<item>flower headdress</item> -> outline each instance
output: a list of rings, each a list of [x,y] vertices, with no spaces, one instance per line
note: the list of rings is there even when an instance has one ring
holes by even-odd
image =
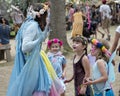
[[[111,56],[111,54],[105,46],[100,42],[96,39],[91,39],[91,43],[96,46],[96,47],[101,49],[103,53],[104,53],[109,56]]]
[[[60,47],[63,45],[63,42],[58,39],[59,38],[55,38],[51,40],[49,40],[47,44],[48,48],[50,48],[53,43],[59,43]]]
[[[29,15],[33,17],[34,19],[36,17],[37,13],[41,14],[41,15],[45,13],[45,12],[48,8],[48,6],[42,3],[42,4],[44,7],[43,8],[38,11],[40,12],[37,12],[33,10],[33,6],[31,4],[30,8],[29,6],[27,10],[27,15]]]

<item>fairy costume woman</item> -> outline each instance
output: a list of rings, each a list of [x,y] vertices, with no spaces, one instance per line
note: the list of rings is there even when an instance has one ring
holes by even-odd
[[[7,96],[59,96],[63,90],[62,91],[62,86],[60,86],[59,82],[57,79],[57,77],[51,65],[47,60],[47,56],[43,52],[40,54],[42,43],[47,36],[48,32],[48,25],[45,20],[46,20],[47,12],[43,5],[37,7],[36,13],[34,10],[30,9],[30,12],[27,18],[22,25],[17,34],[16,41],[16,53],[14,65],[10,81],[7,93]],[[49,65],[49,69],[48,67]]]

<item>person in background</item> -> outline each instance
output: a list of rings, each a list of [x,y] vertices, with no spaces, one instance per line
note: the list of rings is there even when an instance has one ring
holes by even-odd
[[[9,44],[10,40],[10,34],[11,28],[8,24],[7,20],[3,17],[0,17],[0,46],[2,46],[8,44]],[[0,60],[4,59],[4,50],[0,50]]]
[[[111,49],[111,53],[113,53],[116,49],[118,52],[120,57],[120,44],[119,46],[120,42],[119,44],[120,38],[120,27],[119,25],[116,29],[116,33],[115,34],[113,43]],[[119,62],[118,70],[120,73],[120,64]]]
[[[100,24],[101,22],[100,13],[94,4],[93,6],[92,4],[91,13],[91,19],[92,23],[94,26],[93,27],[95,31],[94,36],[95,34],[95,38],[97,38],[97,32],[99,32],[102,36],[103,39],[104,37],[104,33],[102,33],[99,29]]]
[[[111,11],[110,6],[106,4],[107,1],[106,0],[102,0],[102,5],[100,5],[100,9],[99,10],[101,14],[101,17],[102,27],[105,33],[106,35],[107,33],[107,37],[106,40],[110,41],[110,31],[109,27],[110,27],[112,15],[111,17]]]
[[[75,11],[73,7],[73,4],[70,4],[68,7],[68,26],[70,30],[72,29],[72,25],[73,21],[72,20],[74,12]]]
[[[114,39],[111,49],[112,54],[116,49],[118,52],[120,57],[120,44],[119,46],[120,42],[119,44],[120,36],[120,26],[118,26],[116,30],[115,37],[114,35]],[[118,70],[120,73],[120,63],[119,61]],[[120,89],[119,91],[119,96],[120,94]]]
[[[55,39],[52,39],[48,41],[48,46],[47,44],[49,51],[47,54],[50,61],[59,79],[61,80],[63,88],[64,88],[64,93],[61,94],[61,96],[65,96],[65,92],[66,88],[64,82],[66,78],[65,79],[65,75],[66,71],[65,72],[66,66],[66,59],[64,55],[62,54],[61,49],[62,45],[62,41],[57,38],[53,38]]]
[[[78,34],[79,36],[83,34],[83,17],[85,17],[85,16],[81,11],[79,7],[77,6],[75,10],[75,14],[74,12],[72,19],[73,23],[72,28],[71,38],[73,38],[77,36]]]
[[[10,32],[11,28],[10,27],[8,24],[9,23],[5,21],[8,21],[3,17],[1,17],[0,20],[0,45],[9,44],[10,40],[9,42]]]
[[[17,32],[23,22],[25,18],[22,12],[19,7],[20,6],[15,6],[13,5],[11,6],[13,10],[10,15],[12,19],[14,25],[14,29],[16,33]]]
[[[120,47],[119,43],[120,37],[120,27],[119,25],[116,29],[116,32],[114,37],[114,41],[112,45],[111,50],[112,53],[117,49],[119,52],[120,55]]]

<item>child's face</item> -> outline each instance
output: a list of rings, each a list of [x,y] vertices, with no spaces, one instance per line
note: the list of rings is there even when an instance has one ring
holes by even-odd
[[[51,48],[51,52],[56,53],[60,50],[60,44],[58,43],[54,43],[52,44],[50,50]]]
[[[92,56],[96,56],[102,51],[94,45],[92,43],[91,50],[91,54]]]
[[[81,42],[73,41],[73,45],[72,45],[74,53],[75,52],[83,51],[85,47]]]

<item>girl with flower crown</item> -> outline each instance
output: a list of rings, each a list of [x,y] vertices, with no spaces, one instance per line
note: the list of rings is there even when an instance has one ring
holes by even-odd
[[[31,6],[28,10],[28,12],[27,17],[22,25],[19,30],[17,34],[16,41],[16,53],[14,65],[8,88],[7,95],[8,96],[60,96],[60,95],[63,91],[63,89],[59,82],[59,80],[56,74],[45,53],[42,51],[41,50],[42,42],[44,41],[48,34],[49,30],[49,24],[50,23],[46,22],[47,15],[47,11],[46,6],[42,4],[39,4],[35,6]]]
[[[110,84],[112,80],[108,79],[111,78],[108,76],[112,75],[113,71],[113,69],[111,70],[112,67],[111,66],[113,65],[110,63],[108,62],[110,61],[109,58],[111,55],[109,51],[108,52],[109,46],[108,41],[106,40],[101,40],[91,39],[92,46],[92,50],[91,51],[92,55],[96,57],[96,61],[94,65],[93,66],[92,75],[92,79],[86,79],[86,82],[83,84],[90,85],[92,84],[93,86],[94,92],[94,96],[114,96],[114,94]],[[109,73],[110,70],[110,75]],[[111,64],[110,66],[109,63],[110,64]],[[114,75],[113,76],[114,78]]]
[[[61,41],[57,38],[55,38],[48,41],[48,48],[49,50],[48,54],[47,54],[50,61],[58,77],[61,81],[63,83],[61,83],[64,89],[64,91],[65,93],[65,88],[66,90],[64,82],[65,78],[65,73],[66,63],[66,59],[64,55],[62,54],[61,49],[62,43],[63,45],[62,41]],[[65,94],[64,92],[62,95],[61,93],[61,96],[65,96]]]

